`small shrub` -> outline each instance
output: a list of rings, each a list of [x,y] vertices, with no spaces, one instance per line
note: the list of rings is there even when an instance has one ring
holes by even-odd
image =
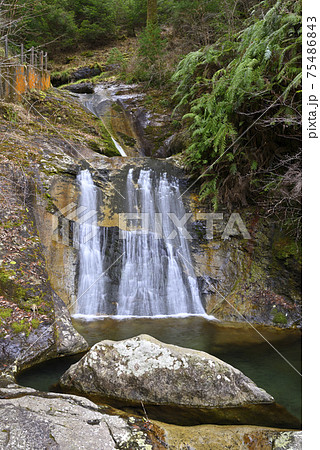
[[[161,31],[159,26],[154,24],[149,24],[141,34],[139,40],[139,53],[142,58],[146,60],[146,62],[150,64],[154,64],[163,55],[164,49],[166,42],[165,40],[161,38]]]
[[[122,64],[124,63],[126,58],[125,57],[123,53],[116,47],[115,47],[110,50],[109,55],[107,59],[107,63],[110,64],[115,64],[117,63]]]

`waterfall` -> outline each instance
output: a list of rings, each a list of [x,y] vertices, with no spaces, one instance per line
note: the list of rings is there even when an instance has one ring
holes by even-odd
[[[97,224],[97,212],[98,206],[97,189],[94,184],[89,170],[82,170],[77,177],[80,189],[78,211],[83,212],[79,219],[73,241],[79,245],[79,272],[76,314],[88,316],[96,315],[115,314],[119,316],[148,316],[190,314],[205,314],[201,301],[187,240],[182,229],[176,226],[169,214],[174,214],[178,221],[186,214],[180,195],[178,180],[169,180],[166,172],[157,177],[152,169],[141,170],[135,182],[133,169],[129,169],[126,185],[126,214],[140,214],[147,219],[148,224],[147,229],[141,226],[141,219],[135,220],[135,225],[121,231],[117,238],[118,252],[121,251],[118,264],[109,274],[108,268],[114,265],[115,249],[111,230],[100,228]]]
[[[83,211],[83,215],[78,220],[78,228],[74,238],[79,249],[79,270],[78,289],[76,313],[85,315],[100,314],[105,313],[105,295],[103,265],[103,246],[102,237],[100,229],[97,225],[97,190],[94,184],[89,170],[82,170],[77,177],[80,189],[80,194],[78,207],[78,211]]]
[[[169,181],[165,173],[156,179],[152,170],[141,170],[137,182],[134,182],[132,168],[128,173],[126,189],[127,213],[142,213],[148,221],[148,231],[141,229],[122,231],[123,245],[123,257],[118,299],[118,315],[133,316],[145,316],[187,314],[205,314],[201,301],[187,241],[181,229],[175,227],[168,214],[173,213],[180,219],[184,216],[185,210],[180,195],[178,181]]]
[[[126,157],[127,155],[121,145],[111,136],[111,138],[114,144],[119,152],[121,156]]]

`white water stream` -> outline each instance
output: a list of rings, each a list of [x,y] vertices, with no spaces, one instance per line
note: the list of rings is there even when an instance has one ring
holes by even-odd
[[[89,170],[83,170],[78,174],[77,178],[80,188],[80,193],[78,210],[83,209],[83,214],[79,219],[78,233],[76,233],[74,239],[76,239],[79,250],[79,272],[78,291],[76,309],[76,313],[87,315],[98,314],[103,314],[105,311],[105,295],[103,265],[103,255],[101,249],[102,246],[100,229],[97,224],[97,211],[98,207],[97,190],[94,184]]]
[[[187,241],[179,229],[175,227],[168,213],[173,213],[180,219],[185,213],[177,182],[169,182],[166,174],[162,174],[158,180],[153,180],[154,172],[150,170],[141,170],[136,185],[133,179],[133,169],[129,170],[126,189],[128,213],[142,213],[148,224],[148,232],[141,230],[124,231],[122,271],[119,289],[118,306],[118,315],[145,316],[184,314],[204,314],[205,312],[202,305],[192,264]]]
[[[102,119],[106,111],[106,109],[110,109],[111,102],[113,89],[110,88],[108,89],[100,85],[95,88],[94,94],[78,94],[77,97],[82,105],[93,114],[97,117]],[[127,154],[119,143],[112,135],[109,130],[110,135],[113,142],[116,148],[119,152],[122,157],[127,157]]]
[[[157,177],[152,169],[141,170],[135,182],[132,168],[127,175],[126,192],[126,213],[141,214],[148,223],[147,229],[135,226],[121,232],[123,251],[122,261],[119,265],[119,277],[118,298],[108,298],[108,276],[103,273],[105,246],[98,228],[96,214],[84,223],[79,225],[79,272],[77,314],[86,315],[107,314],[106,301],[117,301],[117,316],[151,316],[185,314],[205,314],[201,301],[196,278],[193,268],[187,240],[181,228],[175,226],[169,214],[173,214],[180,220],[185,214],[177,180],[169,181],[166,172]],[[80,191],[79,207],[85,207],[88,211],[92,210],[97,211],[97,193],[89,171],[84,169],[78,176]]]

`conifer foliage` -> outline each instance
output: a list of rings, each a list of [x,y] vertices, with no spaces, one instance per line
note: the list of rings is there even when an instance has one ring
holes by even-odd
[[[288,155],[299,155],[300,141],[301,105],[301,2],[296,0],[278,0],[270,8],[270,2],[266,0],[256,5],[243,30],[232,37],[226,35],[214,44],[187,55],[180,63],[173,77],[173,81],[177,84],[175,97],[178,103],[177,108],[185,112],[184,118],[191,132],[191,142],[186,153],[186,164],[196,176],[200,175],[202,180],[201,193],[203,199],[210,199],[216,207],[219,199],[229,204],[247,204],[251,196],[259,192],[258,185],[265,194],[270,185],[266,180],[266,172],[271,171],[273,167],[282,167],[276,175],[285,178],[284,167],[281,163],[281,159],[288,160]]]

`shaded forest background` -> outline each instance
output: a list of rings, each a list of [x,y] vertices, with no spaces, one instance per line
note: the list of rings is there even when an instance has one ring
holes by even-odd
[[[33,46],[43,46],[49,51],[52,67],[70,52],[94,56],[95,51],[105,47],[109,48],[107,62],[119,65],[118,77],[128,83],[135,82],[144,83],[146,91],[151,88],[161,90],[163,97],[161,101],[174,111],[177,132],[183,138],[184,146],[183,156],[185,164],[198,185],[201,199],[214,209],[222,205],[230,208],[252,206],[260,208],[267,215],[273,215],[291,235],[300,238],[301,227],[301,0],[180,0],[1,0],[0,27],[1,36],[8,35],[11,41],[25,44],[26,48]],[[311,49],[308,58],[311,65],[314,59]],[[125,42],[137,42],[133,47]],[[309,31],[311,40],[313,31],[311,26]]]

